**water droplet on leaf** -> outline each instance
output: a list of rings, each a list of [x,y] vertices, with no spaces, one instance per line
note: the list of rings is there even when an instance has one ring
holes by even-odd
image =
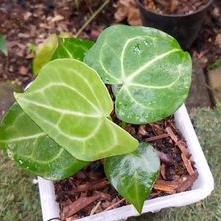
[[[134,54],[139,55],[141,54],[140,44],[136,44],[138,45],[134,46],[133,51]]]

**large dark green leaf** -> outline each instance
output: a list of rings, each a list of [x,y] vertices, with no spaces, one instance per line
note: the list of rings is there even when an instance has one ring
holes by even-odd
[[[144,202],[149,195],[155,182],[158,177],[160,165],[160,161],[155,151],[151,145],[146,143],[141,143],[136,151],[132,153],[125,155],[118,156],[107,158],[105,162],[105,173],[107,177],[115,189],[128,201],[133,204],[139,213],[141,213]]]
[[[106,84],[112,84],[115,92],[116,98],[115,110],[118,117],[125,122],[137,124],[153,122],[164,118],[174,113],[179,106],[183,103],[187,96],[191,81],[191,73],[192,71],[190,55],[182,50],[175,39],[163,32],[149,27],[134,27],[122,25],[115,25],[103,31],[94,45],[87,53],[84,60],[87,64],[96,70]]]
[[[60,58],[74,58],[79,60],[82,61],[85,55],[85,54],[94,43],[91,41],[82,39],[70,38],[72,37],[65,38],[59,37],[55,35],[51,35],[50,37],[46,39],[43,43],[38,46],[36,51],[36,55],[33,61],[33,73],[38,74],[41,68],[47,63],[52,60]]]
[[[69,152],[78,159],[86,161],[91,161],[111,156],[128,153],[134,151],[138,146],[138,141],[124,130],[109,120],[113,107],[112,100],[107,89],[96,72],[85,64],[75,59],[56,59],[46,64],[41,70],[37,78],[27,90],[22,94],[17,94],[16,99],[23,109],[48,135]]]
[[[71,38],[58,38],[58,46],[55,51],[53,55],[52,60],[59,58],[74,58],[80,60],[82,62],[86,52],[91,48],[94,43],[91,41],[81,39]]]
[[[9,156],[15,160],[19,166],[37,175],[44,177],[48,179],[55,180],[63,179],[70,176],[74,174],[84,167],[88,164],[88,162],[80,161],[75,158],[42,131],[24,112],[16,102],[4,118],[2,123],[0,127],[0,146],[4,147],[8,152]]]

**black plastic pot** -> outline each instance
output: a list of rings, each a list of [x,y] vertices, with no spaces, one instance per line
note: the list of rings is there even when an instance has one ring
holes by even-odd
[[[214,0],[209,0],[209,1],[204,7],[197,11],[193,13],[185,15],[176,15],[158,14],[143,7],[142,0],[136,0],[136,3],[140,11],[143,24],[143,25],[156,28],[166,32],[176,38],[180,44],[182,48],[187,49],[190,47],[196,38],[200,29],[207,10],[213,1]]]

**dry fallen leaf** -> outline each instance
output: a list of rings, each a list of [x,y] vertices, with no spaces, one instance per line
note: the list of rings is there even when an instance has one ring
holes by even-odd
[[[221,47],[221,34],[219,34],[221,33],[217,34],[215,41],[215,45],[218,45],[216,46]]]
[[[139,10],[136,6],[136,4],[134,0],[121,0],[115,4],[116,9],[117,9],[114,15],[115,19],[117,23],[121,22],[126,19],[127,19],[128,24],[136,26],[141,25],[142,25],[141,19],[140,16]]]
[[[24,76],[28,74],[28,67],[24,66],[21,66],[19,69],[19,73]]]
[[[25,21],[28,21],[29,19],[32,15],[32,13],[28,11],[29,12],[24,13],[23,17]]]
[[[57,16],[56,14],[56,16],[52,18],[51,22],[58,22],[64,20],[64,17],[58,14]]]

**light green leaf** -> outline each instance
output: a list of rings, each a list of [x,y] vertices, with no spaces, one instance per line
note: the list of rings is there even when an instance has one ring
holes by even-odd
[[[38,45],[37,49],[36,50],[36,55],[33,61],[33,73],[37,75],[42,67],[51,60],[54,53],[58,45],[58,38],[55,34],[53,35],[52,35],[43,42],[42,44]]]
[[[17,103],[15,103],[4,118],[2,123],[0,126],[0,146],[4,147],[7,151],[10,157],[14,159],[19,166],[37,175],[53,180],[58,180],[63,179],[70,176],[74,174],[84,167],[88,165],[88,162],[80,161],[72,156],[64,149],[60,146],[53,140],[35,124],[21,108]]]
[[[146,143],[140,143],[138,149],[132,153],[125,155],[118,156],[107,158],[104,165],[105,169],[105,173],[108,179],[114,187],[119,193],[122,196],[128,201],[133,204],[139,213],[141,213],[144,202],[147,198],[151,192],[153,186],[155,182],[159,175],[160,161],[155,151],[151,145]]]
[[[74,59],[56,59],[45,65],[41,70],[37,78],[27,90],[22,94],[17,94],[16,99],[26,113],[53,139],[75,157],[80,160],[91,161],[111,156],[132,152],[138,147],[138,141],[121,128],[108,119],[113,108],[112,101],[107,89],[95,71],[82,62]]]
[[[84,60],[87,64],[96,70],[106,84],[112,84],[116,97],[115,108],[118,118],[126,122],[137,124],[154,122],[162,119],[174,113],[187,97],[191,81],[191,73],[192,71],[190,55],[182,50],[176,40],[162,31],[147,27],[137,27],[121,25],[115,25],[103,31],[94,45],[87,53]]]
[[[86,40],[73,38],[58,38],[58,46],[55,51],[53,55],[52,60],[59,58],[73,58],[83,61],[85,54],[94,43],[94,42]]]
[[[7,45],[3,35],[1,33],[0,35],[0,51],[2,51],[7,57],[8,54]]]

